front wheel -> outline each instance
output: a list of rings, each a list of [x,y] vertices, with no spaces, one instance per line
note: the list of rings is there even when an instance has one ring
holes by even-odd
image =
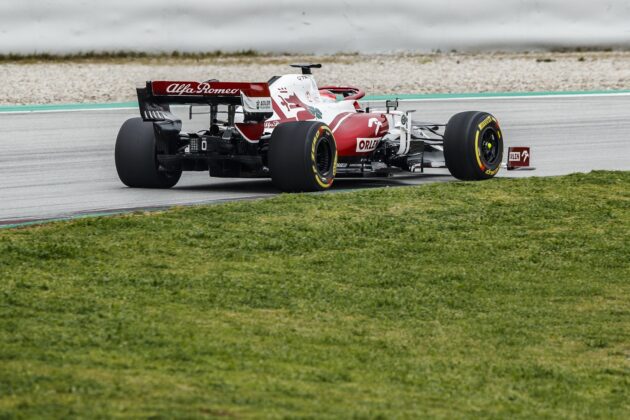
[[[494,177],[499,172],[503,154],[503,134],[495,117],[488,113],[475,111],[458,113],[450,119],[446,127],[444,138],[444,155],[446,165],[453,176],[462,180],[482,180]]]
[[[328,126],[318,121],[295,121],[281,124],[274,129],[270,140],[268,156],[269,166],[273,184],[282,191],[289,192],[302,192],[326,190],[331,187],[336,173],[337,157],[336,143],[332,132]]]
[[[129,187],[144,188],[171,188],[177,183],[181,176],[182,170],[169,172],[159,170],[156,153],[156,141],[153,123],[144,121],[140,118],[130,118],[122,126],[117,137],[115,149],[115,164],[120,180]]]

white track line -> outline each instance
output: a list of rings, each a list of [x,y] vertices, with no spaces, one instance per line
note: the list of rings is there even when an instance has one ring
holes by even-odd
[[[613,93],[578,94],[561,94],[539,95],[495,96],[464,97],[430,98],[399,98],[398,101],[402,102],[447,101],[464,101],[495,100],[526,99],[552,99],[557,98],[561,99],[580,98],[607,97],[621,97],[630,96],[630,92],[617,92]],[[369,100],[360,100],[360,102],[385,102],[387,99],[371,99]]]
[[[429,102],[434,101],[438,102],[451,101],[471,101],[525,99],[559,99],[582,98],[611,97],[623,97],[630,96],[630,92],[613,92],[609,93],[561,94],[540,94],[508,96],[499,95],[495,96],[448,97],[440,98],[424,98],[420,97],[416,98],[403,98],[397,99],[401,102]],[[26,110],[2,111],[0,108],[0,115],[5,114],[21,114],[44,113],[88,112],[109,111],[124,111],[137,110],[137,107],[132,107],[90,108],[89,106],[85,108],[71,109],[31,110]],[[359,100],[364,103],[385,102],[386,99]],[[391,101],[395,99],[395,95],[392,95]]]

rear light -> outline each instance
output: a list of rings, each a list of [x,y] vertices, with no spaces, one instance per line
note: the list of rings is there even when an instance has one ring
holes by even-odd
[[[189,148],[190,153],[198,153],[199,151],[199,143],[200,139],[198,138],[194,137],[190,139]]]

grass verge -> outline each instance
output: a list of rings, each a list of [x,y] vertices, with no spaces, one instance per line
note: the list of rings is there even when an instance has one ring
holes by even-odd
[[[546,417],[627,418],[630,414],[630,172],[598,172],[555,178],[501,179],[480,183],[456,183],[322,195],[283,195],[269,200],[180,209],[154,214],[79,220],[0,232],[0,417],[201,417],[205,416],[326,417]]]

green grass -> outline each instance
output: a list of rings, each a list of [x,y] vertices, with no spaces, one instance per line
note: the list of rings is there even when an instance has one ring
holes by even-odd
[[[178,209],[155,214],[97,218],[0,231],[0,418],[41,417],[308,417],[360,418],[473,417],[506,418],[630,418],[630,172],[596,172],[556,178],[501,179],[480,183],[456,183],[333,194],[285,195],[267,200]]]

